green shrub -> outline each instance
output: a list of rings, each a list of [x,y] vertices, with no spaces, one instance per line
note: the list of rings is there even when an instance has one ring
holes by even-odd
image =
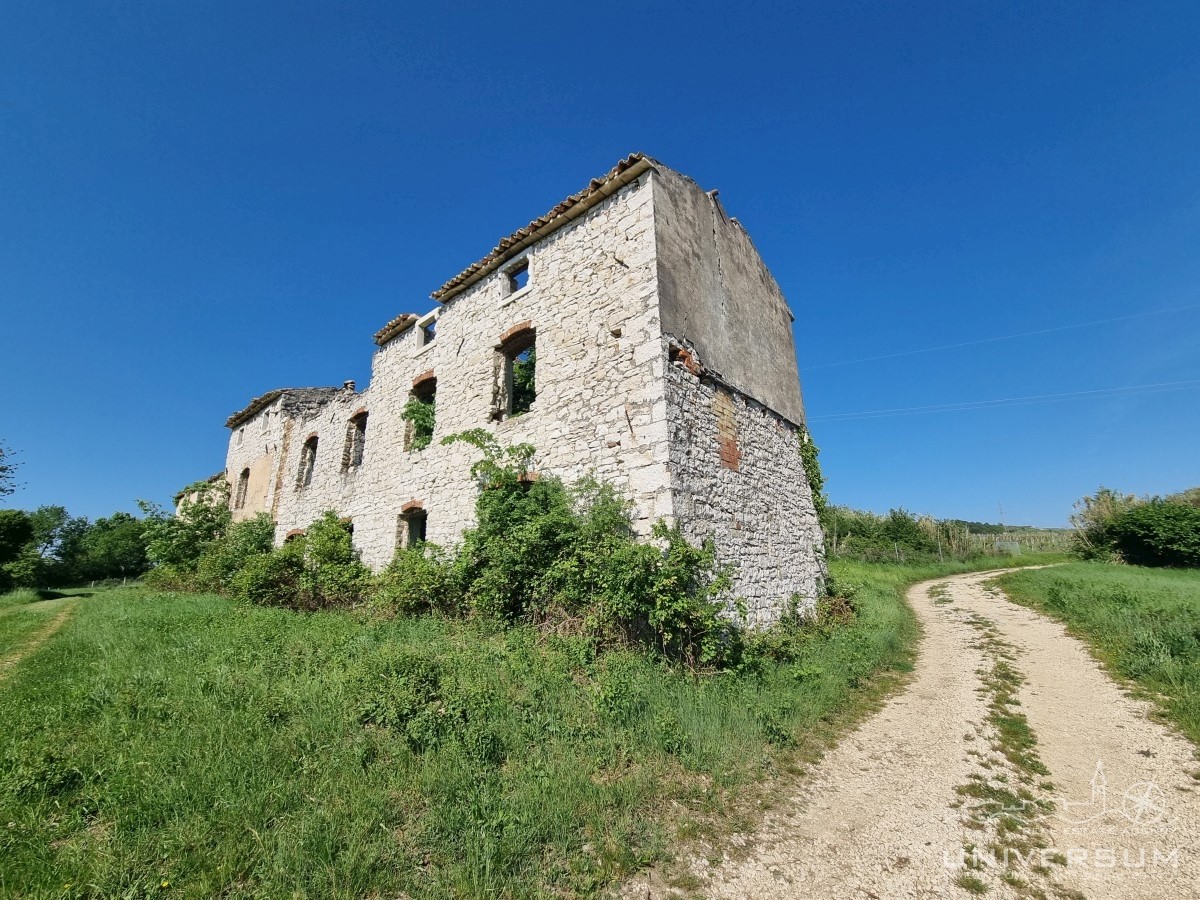
[[[925,516],[919,517],[902,509],[891,509],[886,516],[839,506],[829,506],[825,511],[823,524],[828,552],[832,556],[847,557],[868,561],[931,561],[940,557],[952,557],[965,560],[979,554],[971,544],[966,528],[957,523]]]
[[[464,594],[460,569],[456,564],[457,558],[432,545],[427,544],[422,547],[399,549],[388,567],[376,577],[372,596],[376,604],[388,611],[403,615],[410,615],[432,612],[452,613],[461,610]]]
[[[195,584],[199,589],[227,593],[231,590],[237,574],[252,557],[270,553],[273,548],[275,525],[268,513],[259,513],[255,517],[233,524],[221,538],[212,542],[204,548],[197,563]]]
[[[434,398],[411,397],[401,412],[401,418],[409,423],[411,430],[408,446],[409,450],[422,450],[430,445],[434,431],[436,414]]]
[[[231,580],[235,597],[255,603],[309,610],[335,606],[353,605],[362,599],[371,582],[370,572],[359,560],[353,548],[349,526],[330,510],[312,524],[306,534],[297,536],[268,553],[248,555],[242,567]]]
[[[249,557],[233,578],[231,583],[233,596],[256,604],[270,606],[300,606],[300,586],[304,567],[303,546],[300,541],[293,540],[267,554]]]
[[[1200,509],[1188,504],[1156,500],[1129,508],[1116,517],[1108,528],[1112,546],[1125,562],[1136,565],[1162,567],[1200,567]]]
[[[139,499],[138,504],[145,516],[143,534],[148,560],[155,566],[168,566],[182,577],[195,572],[202,554],[209,545],[227,533],[231,523],[231,514],[228,503],[230,487],[223,477],[215,481],[198,482],[184,488],[180,493],[182,498],[176,515],[167,515],[158,505]]]
[[[478,430],[448,437],[446,441],[463,441],[482,450],[483,458],[471,469],[481,487],[476,506],[478,525],[465,532],[456,567],[464,585],[467,604],[472,613],[506,622],[551,617],[570,617],[603,641],[646,645],[695,670],[733,665],[743,646],[739,626],[726,615],[741,608],[729,597],[730,573],[717,566],[712,543],[696,548],[676,529],[658,522],[653,531],[654,543],[638,542],[631,526],[630,507],[611,487],[586,478],[570,489],[554,478],[530,479],[528,472],[535,448],[524,444],[502,450],[490,434]]]

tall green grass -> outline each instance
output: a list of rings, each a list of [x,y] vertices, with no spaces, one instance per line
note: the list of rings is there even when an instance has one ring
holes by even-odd
[[[699,679],[666,667],[652,656],[630,652],[596,654],[588,640],[517,627],[501,630],[433,616],[379,621],[340,610],[308,614],[239,604],[217,597],[118,589],[77,599],[72,617],[55,636],[8,674],[0,705],[0,895],[60,897],[256,897],[299,896],[527,897],[592,895],[623,874],[663,855],[681,817],[720,823],[737,814],[740,791],[809,757],[878,699],[893,674],[910,669],[918,629],[901,595],[909,583],[970,566],[886,566],[846,562],[834,566],[839,583],[856,585],[857,616],[848,623],[800,632],[743,670]]]
[[[1168,718],[1177,723],[1192,741],[1200,744],[1200,571],[1143,568],[1099,562],[1079,562],[1054,568],[1008,573],[998,580],[1010,598],[1062,620],[1093,647],[1102,661],[1115,673],[1149,691]]]
[[[45,627],[54,615],[62,610],[65,599],[41,599],[35,591],[23,589],[6,595],[0,595],[0,661],[10,653],[16,653]]]

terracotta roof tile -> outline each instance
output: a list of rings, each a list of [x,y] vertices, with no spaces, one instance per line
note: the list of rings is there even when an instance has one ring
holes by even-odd
[[[374,336],[374,340],[377,345],[382,346],[397,337],[413,325],[419,319],[417,315],[409,313],[403,313],[385,324]]]

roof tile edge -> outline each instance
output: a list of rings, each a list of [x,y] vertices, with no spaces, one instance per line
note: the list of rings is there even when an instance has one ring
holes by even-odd
[[[385,324],[374,336],[374,342],[381,347],[409,329],[418,319],[417,315],[410,313],[403,313]]]
[[[319,392],[330,396],[346,388],[329,386],[327,387],[305,388],[287,388],[275,389],[252,399],[248,405],[241,410],[231,415],[226,421],[225,426],[232,429],[250,419],[285,395],[306,392]]]
[[[498,268],[525,248],[552,233],[634,180],[657,163],[654,159],[641,153],[631,153],[600,178],[592,179],[584,190],[567,197],[542,216],[502,239],[490,253],[448,281],[430,295],[443,304]]]

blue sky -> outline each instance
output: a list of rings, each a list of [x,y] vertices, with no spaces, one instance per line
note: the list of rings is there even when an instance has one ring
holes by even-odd
[[[808,412],[835,502],[883,511],[892,506],[963,518],[1036,524],[1063,525],[1075,498],[1103,483],[1138,492],[1166,492],[1199,483],[1200,389],[1093,394],[1050,402],[866,418],[831,418],[841,414],[1200,380],[1200,5],[1192,3],[879,3],[403,6],[395,3],[87,3],[45,1],[0,9],[0,440],[18,451],[25,487],[5,502],[24,507],[56,502],[89,517],[131,508],[137,496],[166,501],[179,486],[223,467],[226,415],[273,386],[368,382],[372,333],[396,313],[431,309],[428,292],[631,150],[646,151],[712,189],[746,226],[791,303]],[[842,365],[835,363],[1078,324],[1050,333]]]

